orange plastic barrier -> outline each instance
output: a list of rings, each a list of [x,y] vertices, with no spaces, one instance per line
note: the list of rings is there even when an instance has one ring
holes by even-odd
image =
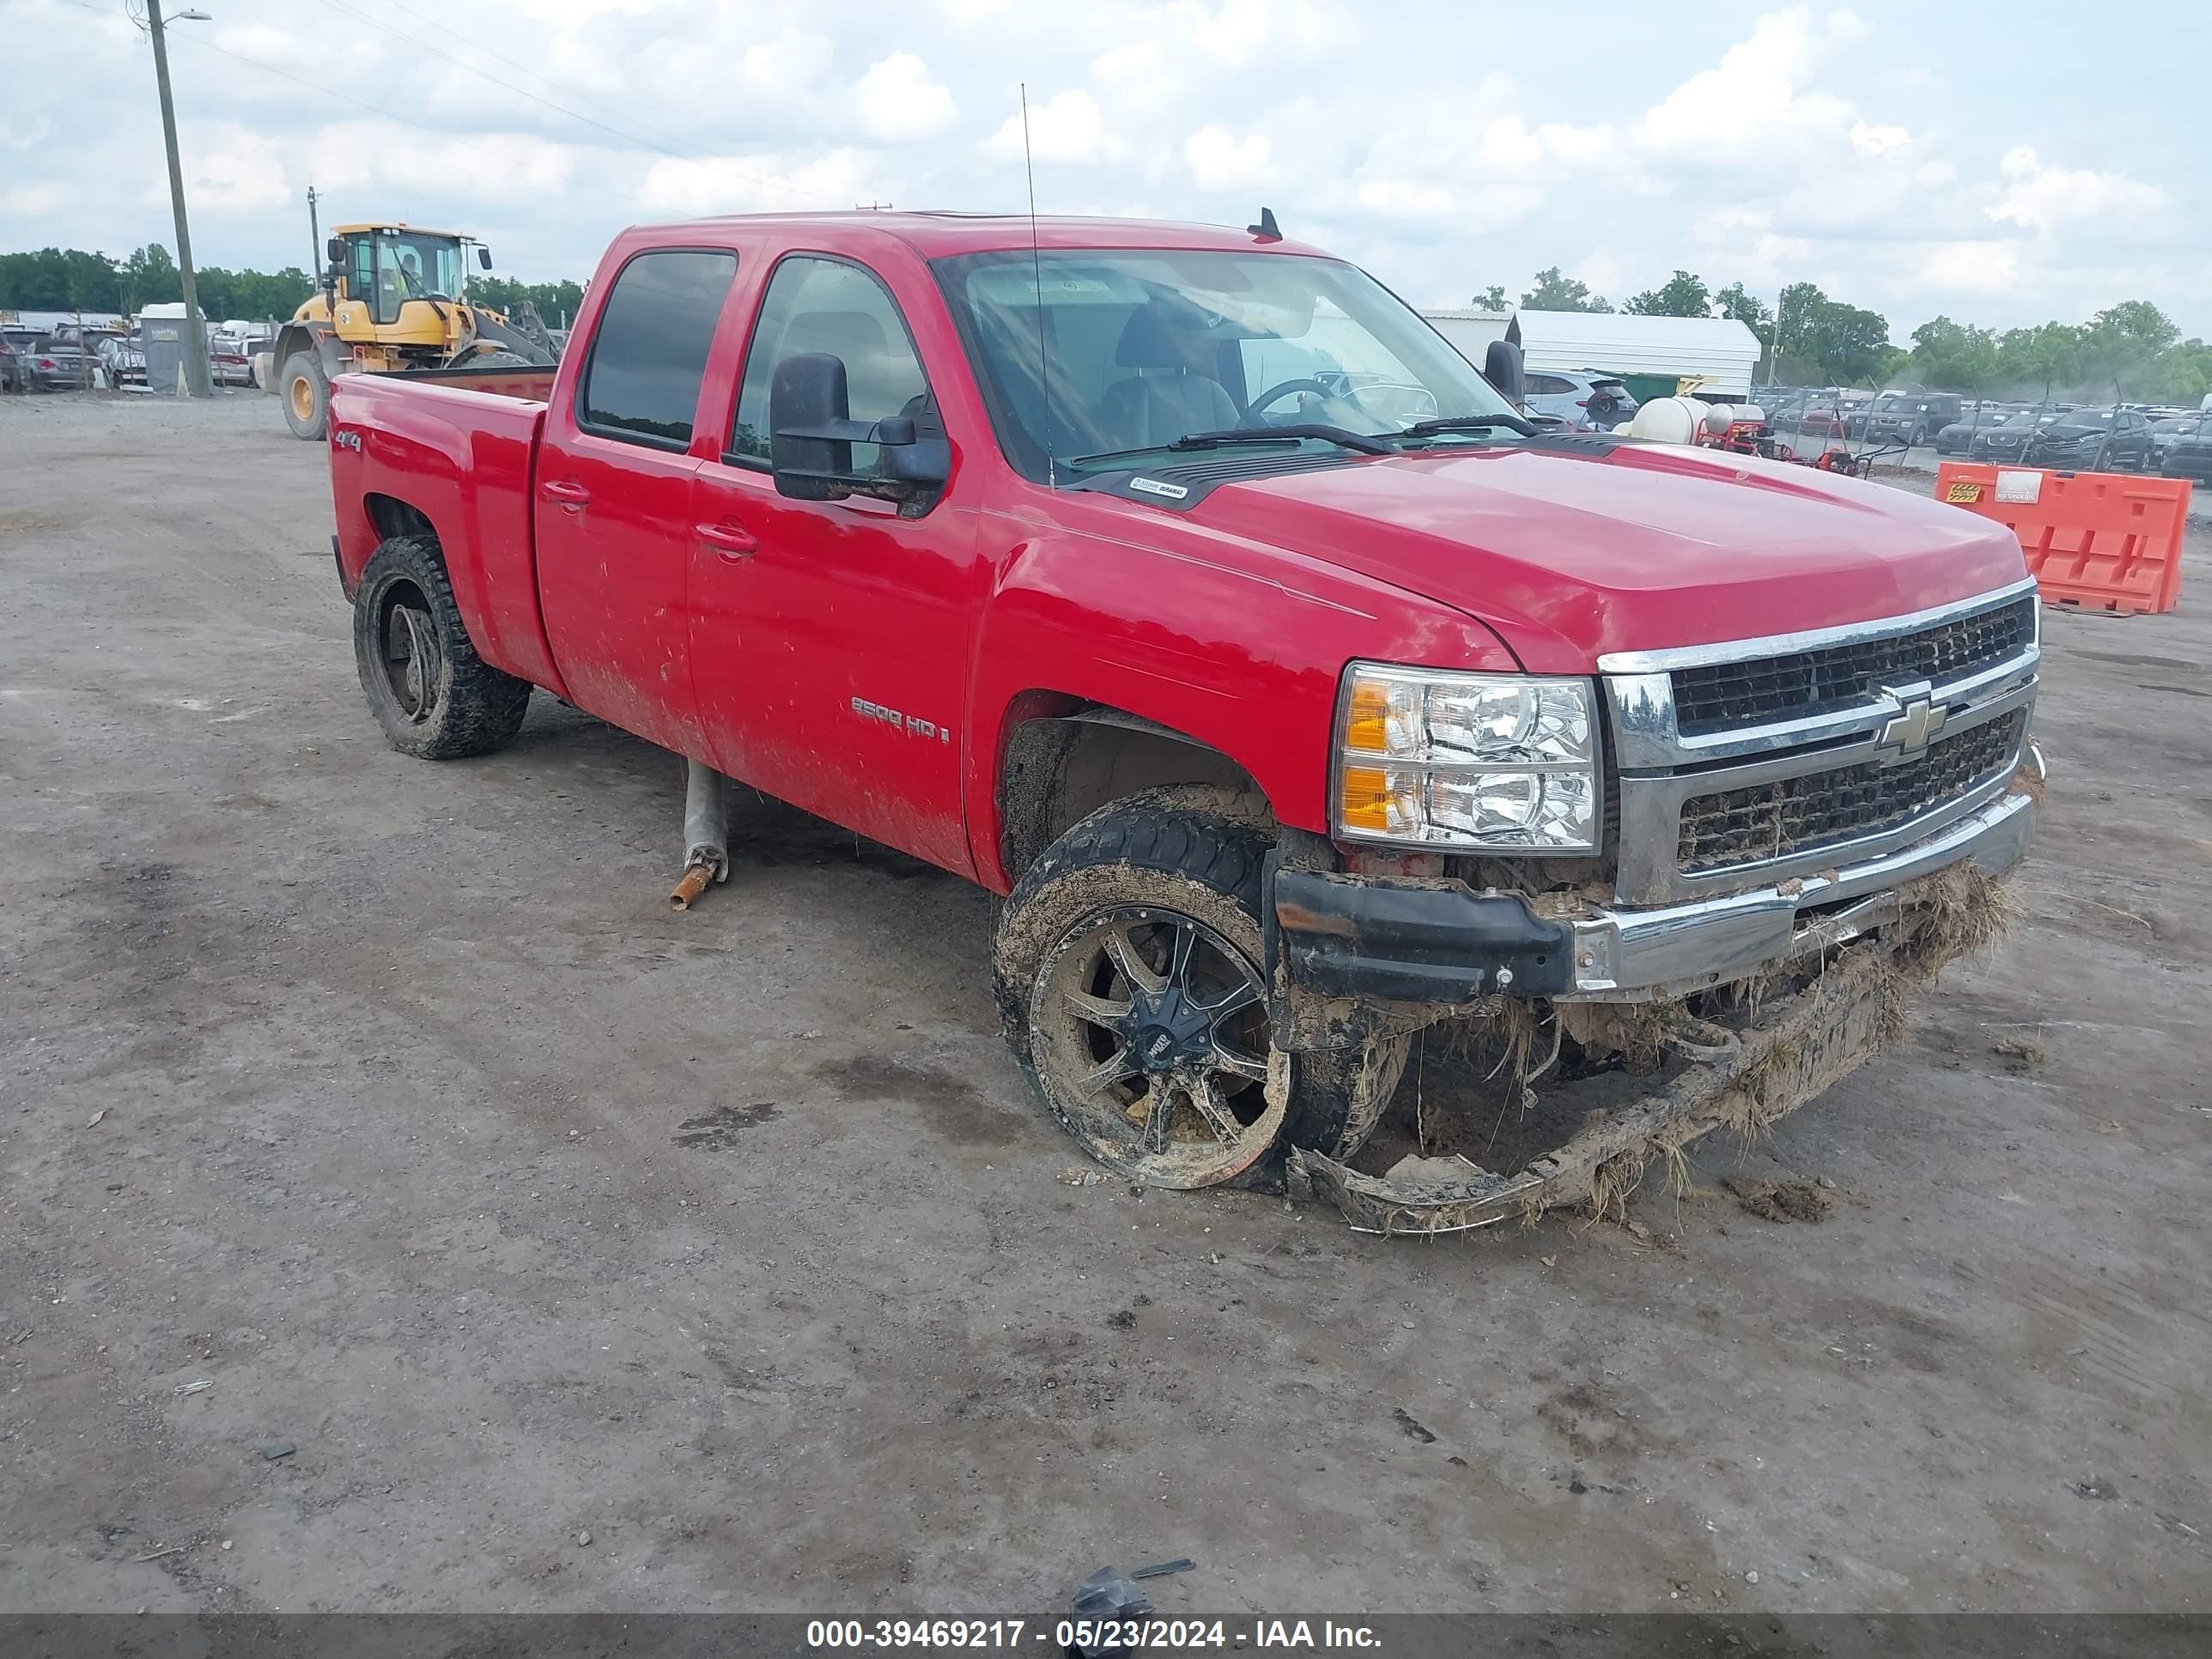
[[[2002,466],[1945,460],[1939,465],[1936,497],[2005,525],[2015,532],[2045,604],[2135,614],[2169,612],[2177,605],[2182,576],[2182,549],[2192,489],[2190,480]]]

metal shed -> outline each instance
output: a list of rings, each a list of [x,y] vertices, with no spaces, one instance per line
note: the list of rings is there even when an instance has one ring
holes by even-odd
[[[1751,328],[1735,319],[1643,316],[1626,313],[1522,311],[1512,313],[1443,309],[1423,313],[1469,361],[1480,366],[1485,348],[1516,323],[1527,368],[1532,371],[1597,371],[1620,375],[1638,398],[1685,391],[1713,397],[1747,398],[1762,346]]]

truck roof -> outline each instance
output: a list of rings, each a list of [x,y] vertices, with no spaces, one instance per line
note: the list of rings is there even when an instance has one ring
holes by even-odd
[[[924,258],[1030,248],[1034,230],[1036,245],[1045,249],[1154,248],[1283,252],[1314,257],[1329,257],[1318,248],[1286,240],[1261,242],[1248,230],[1221,226],[1110,216],[1000,215],[943,210],[859,210],[731,216],[635,227],[629,235],[642,240],[677,240],[710,226],[740,230],[768,230],[825,240],[887,238],[907,244]]]

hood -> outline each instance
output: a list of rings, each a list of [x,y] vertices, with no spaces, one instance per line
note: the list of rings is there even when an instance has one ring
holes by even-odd
[[[1668,447],[1626,443],[1606,451],[1501,445],[1455,454],[1396,457],[1226,484],[1212,491],[1188,515],[1237,535],[1284,546],[1446,603],[1489,624],[1531,672],[1589,673],[1601,653],[1713,643],[1878,619],[1966,599],[2020,580],[2027,574],[2021,548],[2009,531],[1962,510],[1887,487],[1784,463]]]

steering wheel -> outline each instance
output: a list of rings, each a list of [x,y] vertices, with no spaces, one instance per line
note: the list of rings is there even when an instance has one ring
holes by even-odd
[[[1285,380],[1275,385],[1251,400],[1245,411],[1248,416],[1255,416],[1264,409],[1292,392],[1310,392],[1328,400],[1337,395],[1316,380],[1308,377],[1301,377]]]

